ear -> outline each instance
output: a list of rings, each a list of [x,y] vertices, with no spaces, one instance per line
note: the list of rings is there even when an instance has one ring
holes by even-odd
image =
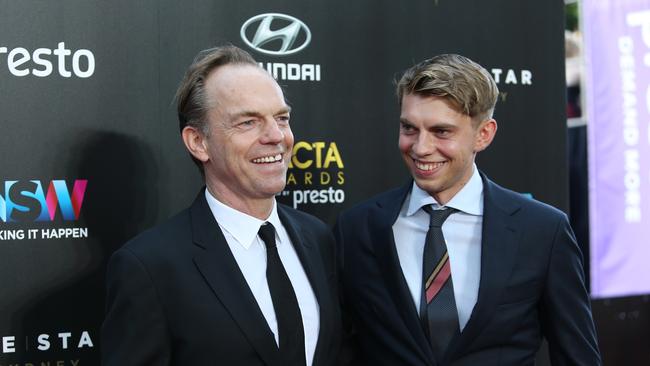
[[[182,139],[187,149],[193,157],[200,161],[206,163],[209,159],[209,155],[207,151],[207,146],[205,137],[203,133],[196,128],[191,126],[187,126],[183,128],[181,135],[182,135]]]
[[[497,123],[495,119],[487,119],[489,120],[482,121],[477,128],[476,133],[474,149],[474,152],[479,152],[485,150],[491,143],[495,136],[497,129]]]

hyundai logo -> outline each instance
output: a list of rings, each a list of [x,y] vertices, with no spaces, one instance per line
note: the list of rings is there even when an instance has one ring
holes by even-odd
[[[311,40],[311,33],[308,27],[303,22],[298,19],[285,14],[275,13],[259,14],[251,18],[246,21],[241,28],[240,33],[241,37],[246,44],[252,48],[262,53],[271,55],[282,56],[296,53],[307,47]],[[255,32],[251,40],[251,35],[255,25],[257,25]],[[272,24],[279,28],[277,29],[271,29]]]

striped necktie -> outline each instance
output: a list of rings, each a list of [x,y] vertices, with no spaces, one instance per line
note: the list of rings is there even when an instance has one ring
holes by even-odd
[[[432,347],[433,353],[438,361],[442,361],[445,352],[450,341],[459,331],[458,315],[455,301],[451,276],[451,268],[447,248],[441,227],[446,219],[457,210],[450,208],[434,210],[428,205],[422,208],[430,215],[430,223],[426,238],[423,256],[423,287],[420,305],[420,316],[423,327]]]

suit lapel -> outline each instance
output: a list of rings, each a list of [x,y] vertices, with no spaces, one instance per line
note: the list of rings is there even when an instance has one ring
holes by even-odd
[[[484,186],[484,208],[482,228],[481,259],[481,271],[478,298],[469,320],[462,333],[451,342],[448,350],[446,359],[448,360],[457,353],[461,353],[481,331],[492,316],[512,269],[518,245],[516,229],[512,217],[519,209],[518,204],[501,192],[501,188],[490,181],[482,174]]]
[[[300,223],[291,214],[288,209],[281,205],[278,205],[278,215],[290,238],[306,274],[319,305],[320,323],[319,335],[313,361],[313,366],[317,366],[320,359],[319,354],[323,348],[322,342],[329,337],[330,332],[329,327],[332,318],[330,312],[332,306],[338,306],[338,304],[332,304],[330,299],[332,298],[329,288],[318,245],[312,242],[312,238],[305,236],[300,228]]]
[[[193,259],[197,267],[216,295],[238,325],[252,346],[268,365],[282,366],[279,356],[279,352],[272,332],[269,327],[233,256],[223,235],[210,210],[202,190],[190,209],[191,220],[194,244],[200,249]]]
[[[377,259],[387,288],[405,324],[409,331],[422,359],[432,363],[434,359],[424,332],[421,326],[417,309],[413,303],[411,294],[402,271],[396,249],[392,227],[398,216],[403,203],[412,186],[412,180],[409,183],[377,202],[377,206],[369,220],[371,240],[377,253]]]

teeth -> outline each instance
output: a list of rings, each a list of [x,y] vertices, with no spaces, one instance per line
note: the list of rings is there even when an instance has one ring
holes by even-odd
[[[278,155],[271,156],[267,156],[259,158],[253,159],[252,162],[255,163],[270,163],[277,162],[282,160],[282,154],[276,154]]]
[[[417,168],[421,170],[428,171],[438,168],[444,165],[446,162],[427,163],[423,163],[416,160],[414,160],[414,162]]]

